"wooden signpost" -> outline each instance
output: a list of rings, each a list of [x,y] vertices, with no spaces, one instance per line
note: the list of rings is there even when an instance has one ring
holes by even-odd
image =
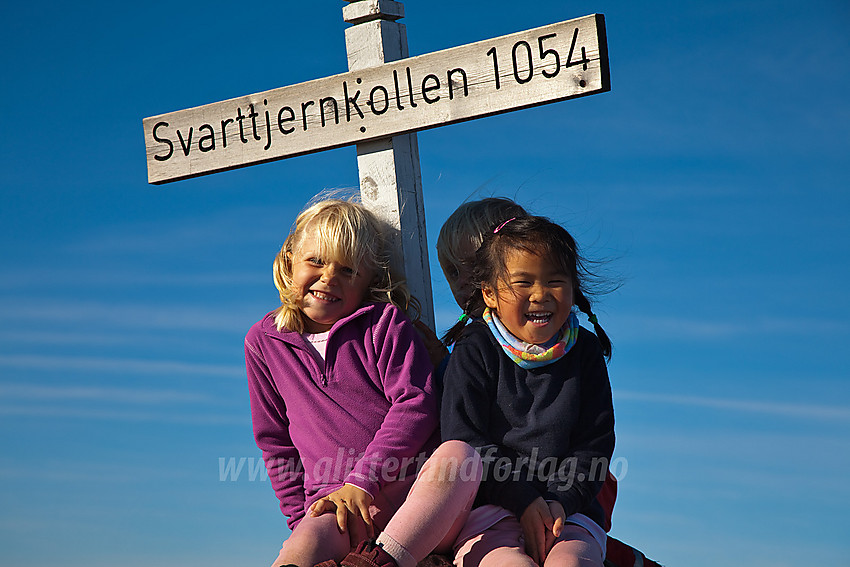
[[[422,302],[422,320],[433,328],[434,324],[416,131],[610,90],[604,17],[592,15],[408,59],[405,25],[396,21],[403,17],[403,4],[389,0],[349,0],[343,11],[344,20],[354,25],[345,30],[349,69],[346,73],[144,119],[149,183],[159,184],[348,145],[356,144],[362,200],[395,230],[393,263],[405,274],[412,292]]]

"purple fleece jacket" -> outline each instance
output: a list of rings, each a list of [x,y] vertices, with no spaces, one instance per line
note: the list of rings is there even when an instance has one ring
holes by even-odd
[[[326,355],[324,361],[299,333],[275,328],[273,312],[251,327],[246,337],[245,350],[254,434],[268,470],[270,479],[290,528],[298,524],[309,505],[346,483],[352,484],[375,496],[391,480],[400,463],[409,463],[434,449],[438,441],[439,410],[432,384],[433,368],[426,349],[411,323],[400,309],[388,303],[369,303],[335,323],[329,332]]]

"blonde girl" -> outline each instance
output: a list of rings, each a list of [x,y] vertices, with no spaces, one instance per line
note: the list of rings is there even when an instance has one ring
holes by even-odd
[[[434,549],[447,550],[462,525],[479,483],[481,461],[469,446],[458,441],[438,446],[438,410],[432,384],[432,368],[428,354],[404,311],[412,302],[405,285],[389,271],[381,225],[369,211],[356,202],[332,199],[309,206],[299,216],[274,263],[274,276],[282,304],[253,326],[244,340],[254,434],[268,469],[270,479],[291,531],[273,565],[296,565],[301,567],[345,565],[413,566]]]

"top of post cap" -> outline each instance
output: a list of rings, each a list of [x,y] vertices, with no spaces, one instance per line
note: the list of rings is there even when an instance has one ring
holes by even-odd
[[[350,3],[343,8],[343,17],[344,21],[352,24],[358,24],[374,20],[387,20],[394,21],[404,17],[404,8],[402,3],[391,0],[346,0]]]

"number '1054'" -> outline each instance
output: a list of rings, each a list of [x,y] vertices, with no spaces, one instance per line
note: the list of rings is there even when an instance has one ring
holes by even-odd
[[[537,38],[536,50],[525,40],[516,41],[511,50],[511,60],[514,80],[521,85],[533,80],[535,66],[533,62],[535,58],[546,67],[551,66],[551,70],[542,69],[541,73],[546,78],[552,78],[558,75],[562,68],[566,68],[577,65],[582,65],[585,71],[589,62],[584,45],[580,49],[582,58],[573,60],[579,29],[575,27],[565,64],[561,65],[561,55],[554,49],[547,46],[546,42],[556,37],[556,33],[547,34]],[[492,56],[496,89],[501,89],[501,76],[499,56],[495,47],[491,47],[485,54]],[[527,61],[527,66],[520,64]]]

